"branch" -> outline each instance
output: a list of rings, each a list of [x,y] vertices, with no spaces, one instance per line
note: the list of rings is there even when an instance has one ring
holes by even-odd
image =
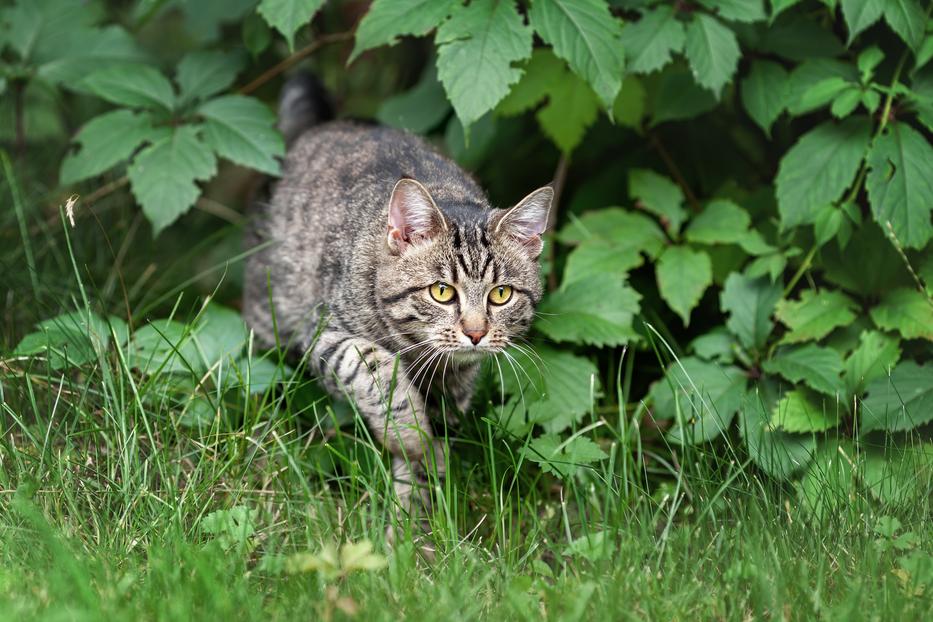
[[[700,205],[698,200],[690,188],[676,163],[654,131],[648,134],[652,145],[660,156],[668,170],[682,190],[693,211],[700,212]]]
[[[269,81],[282,73],[323,46],[352,39],[355,33],[355,29],[343,32],[323,35],[305,47],[293,53],[238,90],[238,94],[245,95],[250,94]]]

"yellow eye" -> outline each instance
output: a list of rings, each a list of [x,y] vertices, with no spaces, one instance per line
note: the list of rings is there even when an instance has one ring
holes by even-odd
[[[456,294],[455,289],[447,283],[441,282],[440,281],[430,286],[429,291],[433,299],[438,302],[445,303],[451,302],[454,298]]]
[[[509,301],[513,292],[512,287],[505,285],[498,285],[491,290],[488,297],[491,303],[497,305],[503,305]]]

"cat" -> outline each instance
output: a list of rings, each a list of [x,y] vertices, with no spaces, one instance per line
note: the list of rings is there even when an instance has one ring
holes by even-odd
[[[328,110],[316,81],[304,74],[287,81],[280,98],[279,123],[288,147],[281,178],[274,184],[270,200],[254,215],[246,243],[255,250],[246,263],[243,315],[262,347],[283,343],[302,357],[334,396],[350,397],[375,437],[392,455],[393,484],[400,508],[412,514],[429,505],[430,496],[423,485],[428,461],[436,466],[439,478],[445,475],[445,460],[432,437],[428,408],[436,408],[432,396],[443,396],[446,405],[464,413],[469,405],[483,356],[502,350],[528,329],[541,294],[538,260],[554,194],[550,185],[534,190],[509,209],[493,209],[475,179],[417,136],[393,128],[342,121],[319,122]]]

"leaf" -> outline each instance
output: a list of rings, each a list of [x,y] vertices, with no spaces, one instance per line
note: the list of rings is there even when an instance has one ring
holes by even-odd
[[[839,123],[827,122],[806,133],[782,158],[775,185],[782,227],[787,228],[811,222],[819,209],[837,200],[852,183],[870,141],[871,122],[865,117],[851,117]]]
[[[757,29],[758,38],[752,45],[760,52],[777,55],[790,60],[801,62],[811,59],[838,56],[846,50],[841,42],[836,38],[831,29],[826,28],[817,20],[806,14],[797,13],[790,15],[786,15],[774,21],[769,26],[759,25]]]
[[[896,447],[886,447],[882,450],[872,449],[862,452],[863,462],[860,472],[863,483],[874,497],[887,504],[898,506],[907,506],[911,501],[923,499],[929,492],[929,486],[933,472],[933,444],[923,443],[902,448]],[[902,525],[894,518],[892,524],[888,526],[886,536],[891,539]],[[881,533],[880,529],[876,526],[876,533]],[[896,539],[904,538],[905,534]]]
[[[133,193],[153,227],[155,236],[189,209],[200,195],[200,190],[194,182],[206,180],[216,173],[216,161],[210,148],[198,139],[197,130],[191,126],[180,126],[165,134],[138,154],[128,169],[128,175]]]
[[[696,251],[684,246],[670,246],[660,257],[656,267],[659,292],[667,304],[683,319],[685,327],[689,325],[690,313],[697,305],[713,279],[711,259],[704,251]]]
[[[231,365],[247,344],[249,333],[241,315],[235,311],[212,302],[204,310],[194,331],[194,339],[201,357],[205,366],[210,370],[216,363],[221,362],[223,366]]]
[[[648,169],[631,169],[628,177],[630,197],[640,200],[640,207],[659,216],[666,228],[675,233],[679,231],[680,226],[687,217],[687,213],[683,206],[684,196],[679,186],[666,177]]]
[[[423,134],[438,126],[448,115],[451,108],[443,88],[437,78],[435,65],[428,63],[417,84],[409,90],[383,100],[376,115],[380,123],[394,127],[405,129],[411,132]]]
[[[81,145],[80,151],[70,153],[63,159],[60,175],[60,184],[71,184],[101,174],[121,162],[128,160],[141,144],[158,136],[153,127],[153,120],[150,114],[146,112],[135,113],[129,110],[122,109],[109,112],[96,117],[87,123],[75,137],[75,141]]]
[[[839,291],[825,290],[818,292],[812,290],[805,290],[798,301],[782,300],[777,304],[776,317],[791,330],[782,338],[782,343],[794,343],[819,340],[838,327],[848,325],[856,318],[857,307],[849,297]]]
[[[197,374],[203,373],[205,368],[192,338],[193,333],[186,325],[176,321],[166,320],[155,320],[135,331],[129,344],[127,361],[129,366],[145,374],[183,372],[192,370]]]
[[[884,4],[884,17],[888,24],[900,37],[906,43],[915,51],[919,48],[923,40],[926,23],[926,14],[914,0],[886,0]]]
[[[840,0],[841,9],[849,31],[848,44],[850,45],[859,34],[879,20],[881,18],[886,0]]]
[[[680,53],[683,49],[686,35],[683,24],[677,19],[672,6],[660,5],[644,13],[639,21],[626,24],[621,33],[621,44],[628,54],[628,71],[635,73],[650,73],[660,69],[670,62],[672,53]]]
[[[641,296],[632,289],[623,284],[616,274],[604,274],[597,278],[593,278],[585,282],[579,281],[569,283],[545,297],[540,306],[539,313],[540,319],[536,324],[539,330],[555,341],[583,343],[596,346],[623,345],[638,337],[632,326],[634,315],[638,313]]]
[[[528,13],[530,22],[541,39],[552,46],[555,54],[567,61],[574,72],[589,83],[606,109],[610,110],[621,87],[624,64],[623,48],[620,43],[621,23],[610,13],[607,4],[601,0],[534,0]]]
[[[522,454],[525,459],[540,464],[543,471],[549,472],[562,479],[573,475],[580,467],[602,460],[608,457],[591,439],[581,436],[575,436],[565,442],[555,434],[545,434],[534,439],[529,445],[522,449]]]
[[[847,394],[852,395],[861,393],[868,382],[888,375],[890,371],[900,358],[901,352],[899,341],[880,332],[867,330],[861,332],[859,344],[846,360],[844,377],[846,386]]]
[[[438,28],[435,38],[438,49],[437,61],[438,77],[443,84],[459,119],[466,128],[493,108],[509,92],[509,87],[521,78],[522,70],[512,67],[512,63],[528,58],[532,49],[532,32],[524,23],[517,11],[514,3],[494,0],[477,0],[467,5],[454,8],[449,19]]]
[[[685,50],[694,78],[697,83],[713,92],[716,98],[719,98],[723,86],[730,82],[736,71],[741,53],[734,33],[716,19],[705,14],[697,13],[687,27],[686,34]]]
[[[44,54],[45,59],[39,66],[36,73],[43,79],[49,82],[56,83],[73,90],[81,90],[80,81],[75,80],[75,76],[82,76],[100,70],[132,63],[142,63],[146,61],[146,56],[140,49],[133,37],[122,28],[114,25],[101,28],[79,28],[70,27],[61,38],[53,42],[49,40],[48,54]]]
[[[666,237],[655,222],[642,214],[635,213],[616,207],[612,207],[588,212],[575,219],[558,232],[557,237],[563,244],[571,244],[597,239],[642,251],[651,257],[656,257],[666,245]]]
[[[649,102],[648,109],[652,110],[651,125],[655,126],[663,122],[690,119],[694,118],[715,108],[717,104],[717,98],[708,90],[697,85],[687,70],[677,65],[671,65],[662,72]]]
[[[345,572],[360,571],[373,571],[380,570],[388,566],[388,561],[385,557],[374,552],[374,548],[372,542],[368,540],[362,540],[356,543],[348,542],[341,547],[340,552],[340,563],[341,567]]]
[[[734,337],[727,331],[724,328],[720,327],[714,329],[708,333],[698,336],[689,343],[689,350],[693,352],[700,358],[721,363],[731,363],[734,359],[734,350],[736,346]]]
[[[602,274],[623,274],[644,263],[644,258],[637,248],[620,244],[615,244],[599,239],[594,239],[583,242],[568,255],[563,274],[563,283],[567,284],[577,281],[583,281]]]
[[[591,562],[596,562],[610,557],[614,549],[612,537],[610,533],[606,531],[593,532],[572,540],[569,545],[564,548],[561,554],[567,557],[579,557],[587,560]]]
[[[702,212],[693,219],[685,232],[685,236],[688,241],[705,244],[736,244],[748,238],[751,221],[748,212],[730,200],[722,199],[714,199],[708,203]]]
[[[277,364],[267,358],[253,358],[245,356],[236,361],[233,366],[227,368],[221,378],[221,386],[225,389],[243,388],[247,394],[263,394],[278,383],[286,381],[293,372],[288,366]]]
[[[613,118],[618,125],[640,129],[645,112],[645,104],[646,92],[641,80],[633,75],[629,75],[624,80],[619,94],[613,107]]]
[[[821,104],[814,104],[804,101],[804,95],[816,85],[825,80],[835,78],[848,82],[857,83],[859,79],[858,71],[851,64],[828,58],[810,58],[798,65],[790,74],[787,84],[786,103],[788,111],[791,116],[798,116],[811,111]]]
[[[134,107],[152,108],[170,111],[174,108],[175,96],[172,85],[159,71],[148,65],[122,65],[94,72],[81,81],[80,85],[96,95],[112,103]]]
[[[753,279],[733,272],[726,280],[720,296],[720,305],[723,312],[730,313],[726,325],[732,333],[736,335],[745,347],[759,349],[764,345],[773,328],[770,316],[782,293],[780,284],[764,278]]]
[[[788,480],[808,465],[816,448],[816,442],[813,435],[797,435],[774,429],[769,422],[775,400],[775,388],[767,382],[762,382],[747,392],[739,417],[740,433],[745,442],[749,455],[755,464],[770,476],[782,480]]]
[[[279,175],[281,166],[276,158],[285,156],[285,146],[281,135],[275,127],[275,115],[262,103],[254,98],[237,95],[229,95],[211,100],[199,107],[198,112],[205,119],[204,128],[206,142],[221,156],[241,165],[252,168],[271,175]]]
[[[797,491],[803,508],[817,521],[823,524],[845,511],[850,510],[857,494],[856,485],[856,476],[858,455],[851,443],[831,440],[821,445],[815,453],[808,469],[797,485]]]
[[[769,373],[778,374],[790,381],[797,383],[801,382],[822,393],[832,396],[842,392],[842,385],[840,377],[843,367],[841,356],[836,350],[811,344],[779,350],[775,357],[763,363],[763,369]]]
[[[699,0],[700,4],[704,6],[708,9],[717,11],[718,15],[727,20],[742,22],[754,22],[766,19],[765,9],[763,0]]]
[[[325,0],[261,0],[256,10],[266,21],[272,27],[279,31],[287,41],[289,50],[294,50],[294,36],[298,29],[308,24],[323,4]]]
[[[179,63],[176,74],[176,81],[179,87],[179,104],[184,104],[209,97],[226,89],[233,83],[242,67],[242,62],[239,56],[218,51],[197,51],[187,54]]]
[[[930,164],[933,160],[933,148],[921,134],[905,123],[894,123],[876,140],[868,157],[869,172],[866,182],[869,198],[875,220],[885,229],[889,221],[900,243],[911,248],[923,248],[933,235],[933,226],[930,221],[931,211],[933,207],[933,178],[930,174]]]
[[[454,6],[461,3],[456,0],[374,0],[357,28],[354,47],[347,63],[351,63],[362,53],[370,49],[384,45],[394,45],[400,36],[406,35],[423,36],[435,28],[447,17]]]
[[[770,129],[776,119],[780,116],[786,105],[788,89],[789,74],[781,65],[772,61],[760,60],[753,60],[748,75],[741,85],[741,94],[742,102],[749,115],[762,130],[770,137]]]
[[[868,396],[862,402],[860,422],[860,430],[862,434],[877,430],[892,432],[906,431],[933,420],[933,367],[919,364],[913,361],[903,361],[887,376],[876,379],[867,385]]]
[[[839,423],[839,412],[829,413],[825,404],[819,405],[805,389],[799,389],[788,392],[775,406],[771,421],[772,426],[791,433],[812,432],[822,432],[836,427]]]
[[[239,505],[228,509],[217,510],[203,517],[199,523],[199,527],[206,533],[212,535],[217,539],[224,550],[228,551],[238,548],[246,547],[256,533],[256,520],[258,516],[258,510]]]
[[[830,281],[850,291],[863,295],[880,295],[900,286],[910,286],[913,282],[901,258],[891,243],[876,224],[871,221],[867,221],[853,232],[847,251],[836,244],[827,245],[821,252],[825,277]],[[851,252],[851,248],[860,249],[857,253]]]
[[[111,326],[118,330],[120,319],[105,320],[96,314],[88,311],[79,311],[62,314],[43,321],[36,325],[37,331],[26,335],[13,351],[13,356],[30,356],[40,354],[47,356],[51,369],[56,370],[79,366],[94,360],[107,349],[111,336]]]
[[[876,325],[885,330],[897,331],[906,339],[912,339],[921,338],[933,341],[933,304],[928,296],[914,289],[906,288],[896,288],[884,295],[880,303],[870,310],[870,316]]]

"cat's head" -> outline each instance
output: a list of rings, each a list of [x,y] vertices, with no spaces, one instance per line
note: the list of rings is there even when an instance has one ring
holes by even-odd
[[[484,353],[500,351],[528,329],[534,317],[534,309],[541,295],[538,261],[553,195],[551,187],[543,187],[531,193],[510,209],[483,209],[479,206],[437,205],[426,188],[414,179],[402,179],[396,185],[389,200],[385,255],[380,271],[382,313],[409,344],[420,342],[434,350],[456,353],[457,358],[468,359]]]

